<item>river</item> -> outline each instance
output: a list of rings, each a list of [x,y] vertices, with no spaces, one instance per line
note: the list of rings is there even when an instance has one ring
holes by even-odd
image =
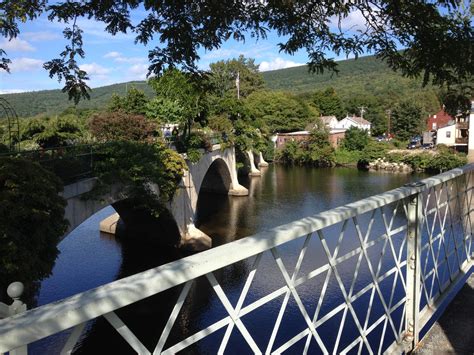
[[[214,247],[282,224],[398,187],[408,182],[421,179],[423,175],[370,172],[347,168],[320,169],[303,167],[287,167],[279,165],[271,165],[263,171],[263,177],[244,178],[241,183],[249,189],[250,195],[246,197],[234,197],[201,193],[199,197],[197,227],[212,237]],[[38,305],[46,304],[176,259],[184,256],[174,249],[143,245],[139,242],[120,242],[113,237],[99,234],[98,227],[99,221],[114,212],[109,206],[87,220],[59,244],[60,253],[51,276],[42,282],[38,297]],[[201,278],[194,286],[170,337],[171,341],[181,339],[209,325],[225,316],[225,311],[206,280]],[[171,290],[160,297],[155,296],[123,309],[119,314],[149,349],[153,349],[179,290]],[[121,354],[133,353],[115,332],[109,324],[101,320],[89,325],[77,348],[77,353],[101,353],[100,346],[107,345],[108,353]],[[259,346],[264,349],[282,301],[277,299],[264,306],[244,322]],[[245,304],[256,299],[282,283],[282,278],[269,254],[264,256],[252,289]],[[231,303],[235,303],[253,261],[249,260],[217,272],[216,276],[229,297]],[[282,324],[287,330],[276,336],[275,346],[289,339],[285,333],[298,332],[305,327],[294,300],[290,300]],[[64,333],[33,344],[29,349],[35,354],[51,354],[58,353],[66,338]],[[186,353],[216,353],[224,332],[219,331],[207,340],[201,341]],[[286,265],[293,265],[301,248],[302,241],[280,248]],[[251,351],[237,332],[230,340],[230,353],[247,353]],[[309,301],[312,296],[309,290],[322,284],[320,279],[317,284],[301,288],[300,292],[309,312],[314,303]],[[325,329],[321,329],[321,335],[331,338],[338,326],[336,317],[333,324],[329,321]],[[335,292],[325,306],[329,310],[331,306],[340,303],[341,295],[337,295],[337,287],[329,284],[329,289],[334,286]],[[349,281],[353,274],[353,268],[347,267],[340,272]],[[319,251],[309,256],[315,260],[324,259]],[[351,339],[342,339],[341,343],[346,343]],[[287,313],[296,315],[287,319]]]

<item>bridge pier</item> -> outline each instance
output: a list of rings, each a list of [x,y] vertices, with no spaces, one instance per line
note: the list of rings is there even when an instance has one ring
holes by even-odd
[[[258,167],[267,167],[269,166],[268,162],[267,162],[264,160],[262,152],[258,152],[257,157],[257,163]]]
[[[250,171],[249,175],[252,176],[261,176],[261,172],[257,169],[255,165],[253,152],[250,150],[246,152],[249,159],[250,165]]]

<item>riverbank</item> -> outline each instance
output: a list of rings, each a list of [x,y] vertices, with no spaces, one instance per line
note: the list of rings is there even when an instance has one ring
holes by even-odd
[[[356,167],[369,170],[380,170],[392,172],[398,172],[409,173],[414,171],[421,172],[438,173],[462,166],[467,164],[467,158],[465,154],[456,152],[451,148],[441,145],[431,150],[418,149],[410,150],[397,148],[393,144],[385,142],[378,142],[371,140],[363,148],[350,150],[343,146],[335,149],[326,145],[321,147],[313,145],[302,145],[295,142],[290,142],[283,148],[277,151],[275,155],[275,161],[286,164],[319,167]]]

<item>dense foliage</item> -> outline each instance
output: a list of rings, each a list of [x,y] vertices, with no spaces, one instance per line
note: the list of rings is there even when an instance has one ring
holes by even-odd
[[[344,113],[342,102],[340,98],[332,86],[326,89],[321,91],[316,91],[313,95],[312,99],[312,103],[323,116],[335,116],[339,118],[343,117]]]
[[[183,139],[190,135],[193,124],[204,118],[206,107],[204,96],[204,92],[200,86],[200,82],[191,76],[184,73],[176,69],[168,69],[162,76],[154,78],[149,81],[150,86],[154,89],[156,96],[146,108],[147,116],[158,120],[164,123],[179,123],[181,130]],[[169,114],[164,108],[168,108],[171,104],[173,107]]]
[[[285,146],[276,152],[275,157],[277,160],[283,163],[290,164],[308,165],[320,167],[328,167],[333,166],[335,162],[334,149],[329,142],[328,132],[324,129],[320,129],[318,130],[313,130],[308,140],[300,142],[293,141],[287,142]]]
[[[144,92],[138,89],[133,85],[127,92],[126,96],[123,97],[115,93],[111,96],[109,107],[109,111],[113,112],[118,111],[122,111],[126,113],[133,114],[145,114],[145,107],[149,100],[148,99]]]
[[[89,196],[98,197],[104,192],[109,191],[112,186],[121,185],[121,193],[128,198],[137,209],[143,208],[151,210],[157,216],[163,208],[163,204],[172,198],[187,166],[183,158],[177,153],[158,143],[148,143],[129,141],[119,141],[103,145],[95,156],[94,174],[99,179]]]
[[[246,99],[245,104],[248,110],[248,114],[255,120],[253,124],[263,130],[269,132],[287,132],[291,131],[304,130],[307,124],[311,122],[317,115],[317,112],[312,111],[306,103],[297,99],[292,95],[287,93],[271,91],[256,91]]]
[[[424,122],[426,115],[421,106],[413,100],[406,100],[397,104],[394,108],[392,114],[392,131],[397,138],[403,140],[407,140],[419,133],[423,130]]]
[[[0,221],[0,290],[4,291],[10,282],[17,281],[29,282],[42,279],[50,275],[53,266],[58,253],[57,244],[67,228],[67,222],[64,218],[64,211],[65,201],[57,194],[63,190],[60,180],[51,173],[42,168],[37,164],[27,160],[16,158],[0,158]]]
[[[342,142],[342,147],[349,151],[361,151],[365,149],[369,142],[369,137],[367,131],[360,129],[356,127],[351,127],[345,132],[345,136]]]
[[[30,141],[44,148],[63,146],[81,142],[84,135],[85,128],[83,122],[75,116],[68,114],[52,118],[50,117],[34,118],[27,121],[21,130],[21,141]]]
[[[223,60],[210,64],[210,69],[208,77],[208,84],[217,97],[237,97],[237,89],[236,82],[238,79],[239,85],[239,96],[244,98],[256,91],[264,88],[264,80],[262,74],[258,71],[259,67],[255,64],[254,59],[246,58],[241,54],[237,59]]]
[[[126,140],[129,141],[143,141],[151,138],[155,132],[157,128],[155,123],[148,120],[143,115],[126,113],[122,111],[118,111],[116,112],[104,112],[93,115],[89,122],[89,129],[91,133],[99,142],[118,141]]]

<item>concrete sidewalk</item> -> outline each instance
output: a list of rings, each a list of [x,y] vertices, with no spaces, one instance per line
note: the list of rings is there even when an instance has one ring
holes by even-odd
[[[417,354],[474,354],[474,272],[470,276],[463,287],[448,306],[442,315],[425,336],[414,353]]]

